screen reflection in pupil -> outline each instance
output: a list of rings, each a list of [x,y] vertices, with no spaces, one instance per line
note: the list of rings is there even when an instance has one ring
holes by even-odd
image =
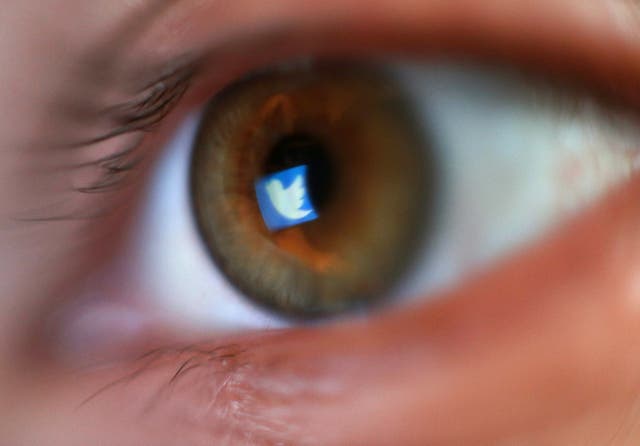
[[[224,90],[208,106],[199,129],[192,162],[192,184],[194,211],[204,241],[220,269],[242,294],[284,315],[309,318],[324,317],[367,306],[385,296],[407,268],[425,231],[425,222],[432,210],[434,193],[432,186],[436,167],[409,98],[401,83],[373,64],[333,64],[302,67],[267,70],[249,76]],[[317,214],[313,220],[293,219],[294,225],[270,225],[266,218],[262,191],[271,183],[285,200],[284,189],[293,186],[292,170],[304,167],[305,199],[312,206],[279,206],[279,210],[295,209],[291,215],[311,209]]]
[[[307,192],[315,210],[320,212],[334,196],[337,180],[337,173],[335,164],[324,142],[318,137],[305,134],[292,134],[284,137],[273,147],[264,164],[263,173],[268,174],[275,173],[290,168],[303,165],[307,167]]]

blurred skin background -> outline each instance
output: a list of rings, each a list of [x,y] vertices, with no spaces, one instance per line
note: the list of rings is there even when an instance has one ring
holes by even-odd
[[[640,106],[640,10],[633,0],[484,0],[305,1],[203,0],[155,1],[8,0],[0,15],[0,445],[392,445],[634,445],[640,441],[640,205],[640,180],[634,174],[542,238],[433,298],[327,323],[264,324],[264,329],[216,333],[216,327],[192,327],[153,304],[155,295],[140,296],[120,255],[145,195],[155,161],[188,114],[245,73],[289,58],[308,56],[344,58],[383,55],[422,60],[438,57],[468,57],[486,64],[506,64],[612,96],[630,110]],[[114,176],[123,182],[110,188]]]

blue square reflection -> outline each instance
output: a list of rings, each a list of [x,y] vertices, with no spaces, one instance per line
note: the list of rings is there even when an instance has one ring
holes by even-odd
[[[281,171],[264,177],[257,181],[255,185],[258,204],[267,228],[271,231],[276,231],[318,219],[318,216],[310,200],[307,188],[307,166],[303,165]]]

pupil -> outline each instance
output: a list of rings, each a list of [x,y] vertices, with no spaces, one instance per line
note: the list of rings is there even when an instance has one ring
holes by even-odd
[[[303,165],[307,165],[307,188],[312,203],[316,210],[322,209],[330,200],[335,190],[336,176],[335,167],[329,155],[326,145],[318,138],[310,135],[300,134],[293,134],[284,137],[272,148],[265,162],[264,169],[265,174],[275,173],[290,168]]]

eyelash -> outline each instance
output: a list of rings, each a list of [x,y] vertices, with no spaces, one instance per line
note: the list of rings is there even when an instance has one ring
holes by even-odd
[[[67,144],[66,150],[87,150],[100,144],[119,138],[132,136],[132,140],[117,144],[118,149],[96,159],[67,166],[71,170],[96,168],[100,173],[89,184],[72,188],[74,192],[86,195],[106,194],[121,190],[126,184],[131,172],[142,164],[145,155],[139,151],[145,140],[144,134],[153,131],[177,105],[192,85],[192,80],[197,71],[195,63],[180,63],[145,85],[139,93],[134,95],[133,99],[104,109],[96,116],[106,116],[106,121],[112,123],[107,131],[94,137],[75,143]],[[26,223],[90,220],[104,217],[112,209],[107,206],[98,209],[92,208],[51,214],[50,209],[32,210],[14,218],[15,222]],[[65,202],[61,202],[48,208],[64,207]]]
[[[156,69],[155,73],[162,73],[152,81],[144,83],[137,93],[133,94],[131,99],[124,102],[106,107],[95,115],[109,123],[108,131],[68,146],[81,150],[126,135],[141,133],[133,142],[117,144],[122,148],[82,164],[71,166],[72,169],[80,167],[87,168],[93,167],[100,172],[98,177],[87,184],[72,187],[74,192],[89,195],[107,194],[122,189],[133,171],[143,163],[144,155],[140,149],[146,139],[143,134],[154,131],[165,118],[179,103],[192,86],[194,78],[208,64],[209,52],[198,54],[184,54],[180,57],[174,57],[164,69]],[[91,220],[97,217],[101,217],[110,210],[83,209],[78,212],[68,212],[62,215],[41,215],[49,212],[36,211],[25,218],[17,218],[19,222],[30,221]]]
[[[168,74],[162,76],[148,86],[132,100],[109,108],[106,113],[116,125],[113,129],[104,134],[82,144],[84,145],[95,144],[117,136],[138,131],[149,132],[168,115],[188,90],[197,71],[195,64],[188,64],[175,69]]]
[[[137,150],[141,142],[141,137],[130,146],[114,154],[106,156],[96,161],[91,161],[78,167],[84,167],[95,166],[103,171],[99,179],[88,186],[74,188],[78,192],[88,194],[105,193],[114,191],[120,189],[124,182],[129,172],[139,166],[142,160],[142,156],[137,154]]]

